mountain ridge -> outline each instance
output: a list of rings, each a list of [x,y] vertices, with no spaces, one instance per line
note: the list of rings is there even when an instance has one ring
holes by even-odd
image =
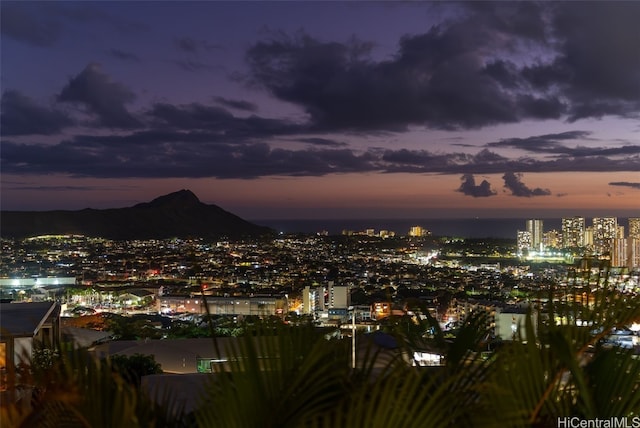
[[[213,204],[205,204],[190,190],[182,189],[130,207],[101,209],[87,208],[80,210],[24,211],[2,211],[0,219],[0,236],[4,238],[21,238],[49,234],[74,234],[118,240],[137,239],[188,238],[222,238],[237,239],[245,237],[250,238],[274,234],[272,229],[254,224]]]

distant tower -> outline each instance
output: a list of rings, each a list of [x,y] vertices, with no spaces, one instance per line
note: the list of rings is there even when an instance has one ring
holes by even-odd
[[[640,269],[640,238],[629,238],[627,246],[628,256],[628,265],[629,269]]]
[[[583,217],[562,218],[562,236],[563,248],[577,248],[585,246],[585,218]]]
[[[539,250],[543,249],[543,220],[539,219],[532,219],[526,221],[526,230],[530,233],[531,237],[531,248],[535,250]]]
[[[523,250],[527,250],[531,248],[531,235],[529,231],[518,231],[517,234],[517,244],[518,252],[523,252]]]
[[[303,293],[303,314],[313,314],[317,312],[325,311],[325,302],[323,288],[321,287],[315,287],[305,286]]]
[[[584,239],[584,246],[592,250],[593,250],[594,242],[594,229],[592,226],[585,228]]]
[[[628,240],[623,238],[616,238],[612,240],[611,257],[611,267],[628,267],[629,263]]]
[[[629,238],[633,238],[640,239],[640,218],[629,218],[628,220],[629,232]]]
[[[409,231],[409,236],[412,237],[421,237],[428,236],[432,233],[430,231],[420,226],[412,226]]]
[[[544,233],[543,236],[543,243],[545,248],[561,248],[562,244],[562,241],[560,232],[556,230],[551,230]]]
[[[593,239],[595,252],[598,254],[602,254],[611,251],[611,247],[614,239],[618,236],[618,229],[617,218],[613,217],[604,217],[602,218],[593,218]]]

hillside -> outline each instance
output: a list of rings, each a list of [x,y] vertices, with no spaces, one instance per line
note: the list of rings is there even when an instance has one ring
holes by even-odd
[[[193,237],[216,238],[226,237],[233,239],[244,237],[254,237],[274,233],[271,229],[253,224],[215,205],[204,204],[190,190],[180,190],[131,207],[112,209],[86,209],[75,211],[2,211],[0,219],[0,236],[7,238],[21,238],[49,234],[74,234],[118,240],[133,239],[156,239],[176,237],[181,238]]]

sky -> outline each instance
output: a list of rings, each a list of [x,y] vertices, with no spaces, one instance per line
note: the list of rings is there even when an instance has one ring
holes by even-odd
[[[23,2],[1,1],[0,203],[3,210],[38,210],[128,207],[180,189],[191,189],[203,203],[214,204],[247,219],[434,218],[497,217],[640,216],[640,25],[640,2],[219,2]]]

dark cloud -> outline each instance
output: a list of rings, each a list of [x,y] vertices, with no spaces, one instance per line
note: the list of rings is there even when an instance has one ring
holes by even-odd
[[[73,142],[64,142],[54,146],[17,144],[7,141],[3,143],[2,163],[4,172],[17,174],[34,171],[67,174],[80,177],[181,177],[254,178],[264,176],[319,176],[333,173],[371,171],[380,169],[370,154],[357,154],[348,149],[336,150],[290,150],[279,148],[270,148],[266,143],[230,144],[155,143],[152,147],[141,145],[86,144],[81,147]]]
[[[59,192],[72,191],[89,191],[106,190],[102,187],[94,186],[21,186],[17,187],[12,187],[12,190],[39,190]]]
[[[551,194],[550,190],[546,189],[539,188],[531,189],[524,184],[521,180],[522,174],[511,172],[506,172],[503,176],[504,183],[504,187],[511,191],[512,196],[522,197],[545,196]]]
[[[495,191],[491,189],[491,185],[487,180],[483,180],[479,185],[476,185],[475,179],[472,174],[466,174],[461,177],[462,182],[460,186],[457,191],[462,193],[468,196],[477,197],[488,197],[496,195]]]
[[[349,145],[346,143],[333,140],[324,138],[311,137],[309,138],[301,138],[297,140],[299,141],[316,146],[331,147],[345,147]]]
[[[3,135],[11,136],[14,135],[31,135],[35,134],[46,135],[57,134],[63,129],[73,124],[73,122],[67,114],[52,108],[45,108],[37,105],[33,100],[17,91],[9,90],[2,93],[1,105],[0,126]]]
[[[609,185],[615,186],[619,186],[630,187],[636,189],[640,189],[640,182],[610,182]]]
[[[242,100],[231,100],[223,97],[215,96],[214,101],[226,107],[244,111],[255,112],[257,111],[257,105],[248,101]]]
[[[567,110],[567,106],[556,96],[541,97],[528,94],[517,96],[517,104],[522,117],[528,117],[538,119],[558,119],[562,117]]]
[[[46,47],[53,45],[60,35],[60,25],[49,17],[40,15],[35,4],[23,4],[11,2],[2,2],[0,12],[0,28],[2,36],[8,37],[37,46]]]
[[[519,71],[516,65],[509,60],[497,59],[488,63],[481,71],[482,73],[487,75],[499,82],[504,87],[513,89],[521,87],[522,81],[519,75]]]
[[[556,41],[557,55],[553,60],[525,68],[523,74],[536,87],[546,90],[558,90],[569,102],[569,119],[574,120],[589,117],[600,117],[605,115],[638,116],[640,107],[640,27],[637,20],[640,15],[640,2],[560,2],[550,6],[552,11],[551,30]]]
[[[385,161],[385,170],[388,172],[427,172],[450,173],[454,174],[461,173],[494,173],[502,171],[506,168],[511,168],[512,161],[495,153],[485,149],[474,155],[470,154],[457,152],[449,153],[435,153],[424,150],[414,150],[400,149],[398,150],[385,150],[382,155],[381,160]]]
[[[208,106],[196,103],[180,106],[164,103],[156,103],[148,113],[152,117],[161,121],[159,126],[168,126],[181,129],[219,129],[223,130],[228,127],[230,122],[234,121],[234,116],[224,108]]]
[[[580,171],[604,172],[619,171],[640,171],[640,156],[630,156],[615,158],[604,156],[572,157],[568,156],[560,156],[555,159],[535,159],[530,157],[512,158],[504,157],[488,150],[484,150],[475,155],[464,153],[455,153],[438,154],[427,151],[415,151],[403,149],[385,151],[381,159],[384,163],[385,171],[392,172],[434,173],[453,174],[463,173],[484,174],[492,174],[508,172],[549,172]]]
[[[305,35],[257,43],[247,53],[253,83],[263,86],[278,98],[302,106],[310,116],[315,126],[324,129],[369,129],[404,130],[408,124],[424,124],[439,128],[472,128],[494,123],[518,121],[515,100],[506,95],[494,79],[482,73],[482,58],[473,51],[485,41],[490,42],[491,34],[464,32],[461,27],[455,27],[459,33],[437,27],[422,35],[405,37],[401,40],[398,55],[390,61],[374,62],[368,56],[370,46],[357,41],[347,43],[321,42]]]
[[[397,150],[386,150],[383,155],[382,159],[387,162],[395,164],[399,164],[423,166],[430,164],[437,160],[442,160],[442,157],[425,150],[416,150],[401,149]]]
[[[120,60],[127,61],[139,61],[140,59],[137,55],[132,53],[113,48],[107,51],[107,53],[111,56]]]
[[[215,134],[228,140],[233,139],[240,141],[253,138],[265,138],[276,135],[287,135],[305,132],[307,128],[284,121],[253,116],[245,118],[237,118],[224,108],[216,106],[208,106],[197,103],[179,106],[163,103],[158,103],[147,113],[154,121],[154,125],[162,128],[169,127],[175,129],[180,129],[190,132],[197,130],[205,130],[211,134]]]
[[[497,142],[492,142],[485,145],[488,147],[507,147],[516,148],[532,152],[557,153],[560,151],[564,152],[568,149],[560,142],[568,140],[583,140],[588,138],[591,133],[586,131],[577,131],[570,131],[554,134],[547,134],[522,138],[513,138],[503,139]]]
[[[247,178],[276,175],[291,176],[314,176],[335,173],[358,172],[468,174],[504,174],[505,184],[513,194],[535,196],[549,194],[546,189],[529,189],[520,180],[520,172],[592,171],[640,171],[640,156],[614,159],[603,156],[580,158],[562,157],[550,160],[537,160],[529,158],[510,159],[485,149],[474,155],[465,153],[435,153],[423,150],[391,150],[371,149],[361,152],[334,144],[329,140],[306,137],[300,128],[282,122],[259,118],[235,118],[223,110],[217,111],[195,105],[156,111],[157,128],[115,135],[79,135],[56,144],[46,146],[19,144],[3,138],[1,166],[4,173],[61,173],[80,176],[111,177],[192,177]],[[305,149],[275,148],[264,142],[264,135],[285,136],[314,145]]]
[[[87,112],[96,116],[100,125],[115,128],[131,128],[141,126],[140,122],[126,109],[125,104],[132,102],[135,98],[134,93],[123,85],[112,81],[110,77],[103,72],[99,64],[90,63],[81,73],[70,79],[68,83],[62,90],[58,97],[58,101],[80,104],[87,108]]]
[[[567,132],[556,134],[549,134],[524,138],[510,138],[486,144],[489,147],[507,147],[516,148],[534,153],[558,154],[564,157],[580,158],[589,157],[614,156],[623,156],[628,157],[636,155],[640,155],[640,145],[626,144],[616,147],[590,147],[579,145],[572,147],[568,147],[563,142],[569,140],[590,140],[590,133],[585,131],[567,131]]]
[[[305,34],[281,35],[255,44],[247,52],[251,83],[263,87],[279,99],[299,105],[309,114],[313,125],[321,129],[404,130],[407,126],[419,124],[434,128],[474,128],[529,119],[543,120],[564,118],[570,120],[607,115],[634,117],[640,113],[640,28],[637,24],[640,8],[639,2],[575,2],[553,3],[498,2],[494,3],[468,2],[459,4],[463,11],[454,18],[432,27],[422,34],[406,35],[400,39],[396,54],[384,60],[372,60],[372,45],[355,40],[342,43],[317,40]],[[524,62],[526,58],[537,58],[536,62]]]

